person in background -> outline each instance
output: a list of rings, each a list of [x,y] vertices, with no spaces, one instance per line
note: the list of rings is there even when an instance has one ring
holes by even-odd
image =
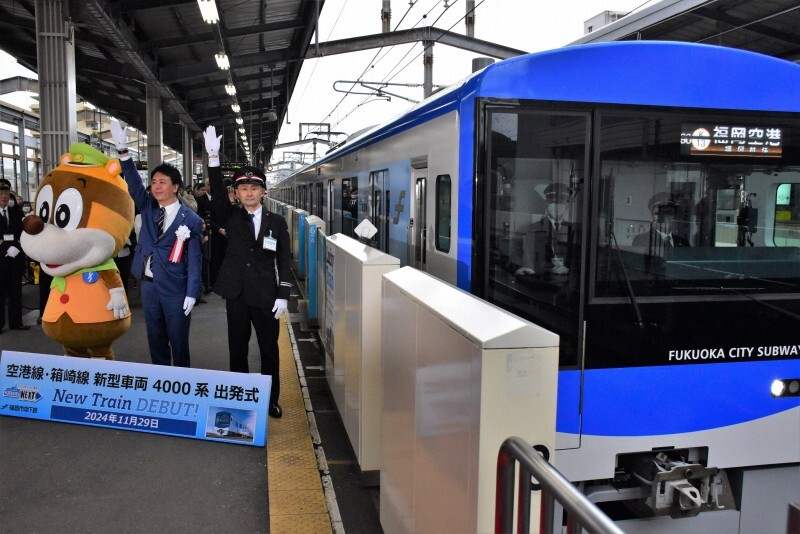
[[[246,166],[236,170],[233,177],[234,190],[240,206],[231,204],[225,192],[219,160],[220,140],[214,126],[209,126],[204,133],[212,195],[212,217],[226,230],[228,246],[214,291],[226,300],[228,340],[230,357],[230,371],[248,373],[248,346],[251,335],[251,327],[255,329],[261,356],[261,373],[273,376],[268,412],[271,417],[278,418],[283,415],[279,403],[280,388],[279,367],[279,318],[287,308],[291,285],[288,226],[284,218],[265,209],[262,204],[266,189],[265,174],[258,168]]]
[[[11,183],[6,178],[0,178],[0,334],[6,323],[6,298],[8,302],[8,325],[11,330],[29,330],[29,326],[23,325],[22,316],[22,278],[25,265],[25,256],[21,251],[20,238],[22,230],[23,213],[21,207],[12,201]]]
[[[113,119],[110,127],[113,139],[117,146],[124,177],[136,207],[141,214],[142,224],[131,271],[140,281],[142,301],[152,362],[158,365],[190,366],[189,335],[192,310],[200,293],[201,281],[201,264],[202,222],[198,215],[178,201],[178,191],[182,182],[180,172],[174,167],[165,163],[151,170],[151,195],[147,194],[134,163],[128,154],[125,126]]]

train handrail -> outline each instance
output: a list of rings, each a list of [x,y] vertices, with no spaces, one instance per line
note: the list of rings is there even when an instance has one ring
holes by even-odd
[[[520,465],[517,501],[517,533],[530,533],[531,475],[535,478],[542,490],[541,532],[553,532],[553,515],[554,501],[558,501],[566,511],[569,518],[575,518],[579,525],[591,532],[614,534],[625,534],[617,525],[583,494],[538,452],[549,453],[545,447],[533,447],[520,437],[513,436],[506,439],[501,446],[498,454],[497,469],[495,516],[495,533],[500,534],[511,533],[513,528],[515,468],[517,461]]]

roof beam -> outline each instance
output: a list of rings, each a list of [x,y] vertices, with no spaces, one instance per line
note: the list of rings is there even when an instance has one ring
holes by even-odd
[[[371,35],[320,43],[320,57],[396,45],[425,41],[432,41],[492,57],[500,59],[505,59],[525,54],[524,51],[469,37],[433,27],[425,27]],[[304,58],[309,59],[317,57],[315,47],[310,46]]]
[[[304,26],[302,18],[295,18],[286,21],[258,24],[236,28],[226,28],[221,30],[221,34],[224,39],[249,35],[262,34],[272,32],[299,28]],[[204,32],[189,36],[168,38],[153,40],[144,43],[143,45],[146,50],[151,50],[182,46],[204,42],[215,41],[216,37],[215,32]]]
[[[168,86],[160,82],[154,71],[151,63],[140,49],[137,39],[126,25],[111,14],[103,0],[87,0],[84,10],[97,26],[98,31],[103,33],[142,77],[145,82],[153,85],[164,101],[164,108],[171,111],[178,117],[180,121],[194,131],[200,130],[186,110],[184,105]]]
[[[800,42],[796,36],[766,26],[766,25],[732,16],[717,9],[713,9],[706,7],[701,7],[691,12],[695,15],[701,18],[730,25],[732,30],[745,30],[767,38],[780,40],[793,46],[798,46]],[[712,39],[725,32],[717,32],[695,42],[701,42]]]

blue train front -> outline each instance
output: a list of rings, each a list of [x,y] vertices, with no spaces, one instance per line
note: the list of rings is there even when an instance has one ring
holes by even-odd
[[[604,504],[616,519],[656,516],[706,517],[687,529],[754,531],[766,513],[785,514],[786,502],[800,498],[800,398],[796,381],[800,372],[800,66],[735,49],[681,43],[629,42],[572,47],[520,57],[495,64],[350,142],[282,183],[274,195],[324,219],[330,233],[350,232],[358,221],[369,218],[379,230],[372,245],[558,334],[561,338],[556,466],[598,502],[624,502],[624,511]]]

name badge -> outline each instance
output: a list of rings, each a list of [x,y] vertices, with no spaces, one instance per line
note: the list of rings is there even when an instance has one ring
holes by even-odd
[[[14,235],[12,234],[3,234],[3,241],[14,241]]]
[[[277,240],[272,237],[272,232],[270,229],[270,235],[263,238],[263,250],[276,251],[277,247]]]

